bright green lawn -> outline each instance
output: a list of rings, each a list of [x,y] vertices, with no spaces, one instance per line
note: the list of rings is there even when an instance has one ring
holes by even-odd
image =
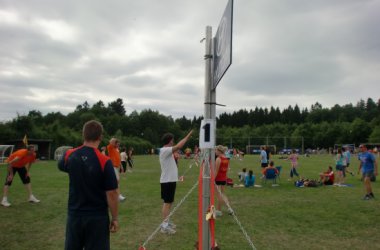
[[[269,182],[263,188],[228,188],[226,192],[238,218],[258,249],[380,249],[380,182],[373,183],[376,200],[365,201],[361,200],[364,194],[363,186],[357,176],[347,178],[347,183],[353,184],[353,187],[337,187],[295,188],[292,182],[287,181],[290,163],[274,156],[276,165],[283,165],[280,186],[273,188]],[[0,249],[7,250],[36,249],[63,249],[68,188],[68,176],[56,169],[56,162],[37,162],[32,169],[32,182],[34,194],[41,200],[41,204],[30,204],[26,202],[26,192],[17,176],[10,190],[9,200],[13,205],[8,208],[0,207]],[[157,156],[135,156],[135,170],[121,177],[121,192],[127,197],[126,201],[120,204],[120,220],[121,228],[119,232],[111,235],[111,249],[135,249],[146,240],[161,222],[161,206],[159,181],[160,169]],[[197,237],[197,211],[198,191],[196,188],[172,217],[178,228],[175,235],[169,236],[158,233],[146,246],[148,250],[183,249],[192,249]],[[216,237],[222,249],[251,249],[232,216],[225,215],[216,221]],[[313,156],[309,158],[301,157],[299,171],[303,177],[318,178],[318,173],[334,163],[331,156]],[[179,202],[195,183],[199,173],[197,167],[188,168],[192,160],[181,159],[179,174],[188,170],[184,181],[177,184],[176,202]],[[232,159],[229,175],[237,182],[237,174],[243,166],[252,169],[257,176],[260,169],[257,156],[248,156],[242,161]],[[0,166],[0,179],[5,179],[5,166]],[[358,160],[353,159],[351,170],[357,171]]]

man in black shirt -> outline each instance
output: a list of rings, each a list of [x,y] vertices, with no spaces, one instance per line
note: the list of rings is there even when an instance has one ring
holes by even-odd
[[[65,250],[87,249],[110,249],[110,232],[116,232],[118,228],[118,197],[117,188],[118,186],[114,170],[111,160],[97,149],[102,139],[103,127],[99,122],[93,120],[86,123],[83,128],[83,134],[84,142],[82,146],[67,151],[58,163],[58,168],[62,171],[67,172],[69,176],[69,189],[68,212],[66,231]],[[109,210],[112,217],[110,222],[108,211]]]

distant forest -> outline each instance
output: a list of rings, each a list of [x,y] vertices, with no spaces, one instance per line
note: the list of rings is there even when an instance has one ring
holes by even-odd
[[[300,137],[305,148],[327,148],[332,147],[336,144],[372,142],[380,143],[380,99],[375,102],[372,98],[365,100],[360,100],[355,104],[336,105],[330,108],[325,108],[317,102],[309,108],[300,109],[297,105],[288,107],[282,110],[277,107],[263,108],[258,107],[249,110],[243,109],[230,113],[222,113],[217,118],[217,143],[245,150],[247,144],[272,144],[284,146],[284,139],[287,147],[300,147]],[[58,146],[66,145],[77,146],[82,143],[81,130],[84,123],[89,120],[96,119],[103,124],[105,132],[103,144],[107,144],[108,139],[112,136],[119,138],[125,147],[133,146],[137,153],[144,153],[149,149],[161,146],[160,138],[166,132],[172,132],[178,139],[192,128],[195,133],[188,145],[192,147],[197,144],[200,124],[203,117],[186,118],[185,116],[175,119],[170,116],[166,116],[154,110],[147,109],[140,112],[134,111],[127,115],[122,98],[117,99],[105,105],[101,100],[91,106],[86,102],[77,106],[74,111],[66,115],[59,112],[54,112],[42,115],[41,111],[33,110],[26,115],[19,115],[10,121],[0,123],[0,145],[11,140],[24,138],[25,133],[29,138],[40,139],[51,139],[53,151]]]

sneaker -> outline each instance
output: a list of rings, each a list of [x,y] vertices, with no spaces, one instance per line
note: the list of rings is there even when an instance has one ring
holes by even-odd
[[[166,227],[161,227],[161,228],[160,232],[162,233],[171,235],[176,233],[176,231],[172,228],[168,226]]]
[[[371,198],[372,197],[368,194],[364,196],[363,199],[364,200],[370,200]]]
[[[375,198],[373,193],[371,193],[373,192],[369,193],[369,195],[373,200]]]
[[[126,198],[122,195],[120,193],[119,197],[119,201],[124,201]]]
[[[2,206],[7,207],[11,206],[11,205],[8,201],[7,199],[3,199],[1,203]]]
[[[217,217],[221,217],[223,214],[221,211],[217,210],[215,210],[215,214]]]
[[[33,195],[31,195],[28,201],[32,203],[38,203],[41,201],[39,200]]]
[[[234,213],[232,209],[230,208],[228,208],[228,213],[229,215],[233,215]]]
[[[168,223],[168,227],[170,227],[172,229],[176,229],[176,224],[175,224],[171,222]]]

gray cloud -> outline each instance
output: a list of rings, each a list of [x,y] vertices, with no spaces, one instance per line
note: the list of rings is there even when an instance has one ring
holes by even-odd
[[[206,26],[211,25],[215,33],[227,2],[213,0],[199,1],[177,1],[171,0],[155,1],[119,1],[115,0],[55,1],[38,0],[31,2],[26,0],[10,1],[0,0],[0,121],[12,119],[18,114],[25,114],[34,109],[43,112],[70,112],[87,100],[91,105],[100,100],[107,103],[123,97],[127,112],[149,108],[174,117],[202,115],[204,98],[204,43],[198,43],[204,36]],[[279,106],[281,108],[297,104],[301,107],[308,107],[317,101],[328,107],[337,104],[355,103],[360,99],[372,98],[378,100],[380,73],[380,18],[378,14],[380,2],[368,0],[316,1],[287,0],[281,1],[262,1],[234,0],[233,63],[217,88],[217,103],[225,103],[228,107],[217,107],[217,112],[230,112],[244,108]]]

